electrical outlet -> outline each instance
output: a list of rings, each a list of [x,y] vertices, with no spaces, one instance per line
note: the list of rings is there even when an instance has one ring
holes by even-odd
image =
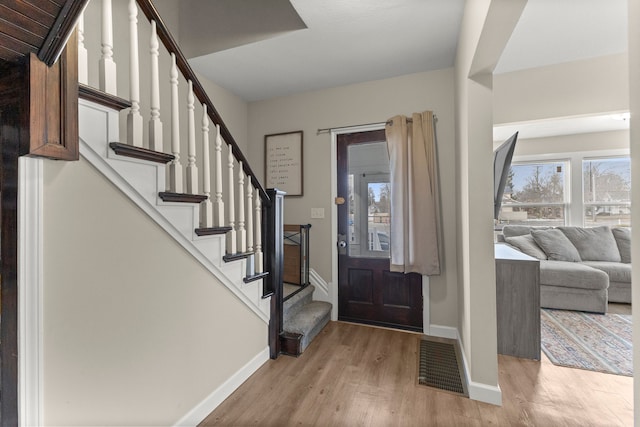
[[[314,219],[323,219],[324,217],[324,208],[311,208],[311,218]]]

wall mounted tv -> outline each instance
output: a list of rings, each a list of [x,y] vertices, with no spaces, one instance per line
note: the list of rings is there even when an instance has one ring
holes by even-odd
[[[494,219],[498,220],[500,210],[503,196],[515,147],[515,144],[519,133],[517,132],[509,138],[498,147],[494,151]]]

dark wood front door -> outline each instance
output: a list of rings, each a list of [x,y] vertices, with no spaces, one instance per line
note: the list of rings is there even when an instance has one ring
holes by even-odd
[[[405,274],[390,271],[390,204],[389,163],[384,130],[339,135],[337,142],[337,195],[345,202],[338,205],[338,257],[339,319],[419,331],[423,329],[422,277],[417,274]]]

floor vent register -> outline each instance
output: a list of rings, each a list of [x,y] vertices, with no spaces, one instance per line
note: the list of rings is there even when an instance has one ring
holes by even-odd
[[[465,382],[463,381],[464,373],[461,363],[461,355],[455,341],[451,340],[433,337],[423,337],[420,341],[419,374],[418,384],[432,387],[461,395],[468,396]]]

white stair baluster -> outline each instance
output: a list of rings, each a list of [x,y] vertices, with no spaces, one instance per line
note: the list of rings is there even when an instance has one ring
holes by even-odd
[[[237,246],[238,252],[242,253],[246,252],[246,240],[245,217],[245,192],[244,187],[245,175],[243,169],[243,162],[239,162],[238,175],[238,217],[237,236],[238,242]]]
[[[151,83],[149,133],[149,149],[159,152],[164,152],[163,141],[163,130],[162,123],[160,119],[160,94],[159,67],[158,63],[159,59],[159,41],[158,39],[155,20],[151,20],[151,27],[150,48],[151,62]]]
[[[129,0],[128,10],[129,12],[130,34],[130,95],[131,107],[127,117],[127,140],[128,144],[138,147],[143,147],[143,120],[140,111],[139,67],[137,15],[138,15],[136,0]]]
[[[195,99],[193,91],[193,83],[189,79],[188,84],[187,109],[188,109],[188,142],[186,187],[187,186],[187,194],[198,194],[198,176],[196,162],[195,112],[195,104],[194,106]]]
[[[234,176],[233,172],[234,168],[234,158],[231,146],[228,146],[228,180],[229,178],[228,187],[229,191],[228,196],[228,207],[229,225],[231,229],[227,234],[227,251],[229,254],[233,254],[237,253],[236,246],[235,214],[234,203],[235,205],[234,195]]]
[[[113,95],[117,95],[117,78],[116,65],[113,59],[113,41],[112,18],[112,0],[102,0],[102,19],[101,23],[102,35],[102,54],[99,63],[99,86],[100,90]]]
[[[222,190],[223,186],[222,179],[222,138],[220,132],[220,126],[216,124],[215,154],[215,185],[214,216],[216,227],[222,227],[225,225],[224,214],[224,202],[222,198]]]
[[[255,204],[255,273],[258,274],[263,272],[262,238],[261,232],[262,218],[262,213],[260,193],[258,189],[256,189]]]
[[[211,199],[211,184],[210,161],[209,138],[209,120],[207,112],[207,107],[206,103],[203,107],[202,129],[203,139],[203,191],[207,199],[201,203],[200,220],[200,226],[204,228],[209,228],[213,226],[213,207]]]
[[[80,14],[77,25],[78,33],[78,82],[82,84],[88,85],[88,55],[87,50],[84,44],[84,12]]]
[[[179,193],[183,193],[182,166],[180,162],[180,141],[179,118],[178,82],[178,71],[176,63],[175,53],[171,53],[172,63],[170,75],[171,91],[171,150],[175,158],[169,165],[169,178],[170,192]]]
[[[253,209],[253,187],[250,179],[248,179],[246,193],[246,204],[247,208],[246,224],[245,224],[247,232],[246,241],[246,252],[252,252],[254,248],[254,242]]]

